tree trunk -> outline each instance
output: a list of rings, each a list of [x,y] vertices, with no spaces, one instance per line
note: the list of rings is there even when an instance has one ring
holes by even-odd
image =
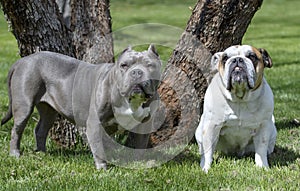
[[[187,26],[180,39],[169,60],[164,73],[162,83],[159,89],[161,99],[164,104],[164,108],[165,120],[159,131],[151,135],[151,142],[154,147],[169,139],[174,139],[191,138],[199,122],[200,116],[202,112],[203,99],[209,80],[213,74],[210,68],[210,60],[213,53],[223,50],[229,46],[236,44],[241,44],[242,38],[251,20],[255,13],[261,6],[263,0],[252,0],[254,1],[242,0],[238,1],[234,0],[212,1],[208,0],[199,0],[196,5],[188,22]]]
[[[73,10],[72,15],[71,31],[67,23],[60,12],[55,0],[26,0],[22,1],[12,0],[0,0],[4,12],[9,20],[12,31],[17,40],[20,51],[22,57],[38,51],[47,50],[61,53],[93,63],[113,62],[113,47],[111,33],[111,21],[108,0],[100,0],[96,1],[88,0],[74,0],[71,2]],[[50,132],[50,137],[62,146],[70,146],[75,144],[78,140],[76,127],[60,116],[53,127]],[[67,0],[58,0],[61,1],[69,1]]]
[[[9,20],[12,32],[17,40],[18,46],[20,50],[20,56],[23,57],[38,51],[47,50],[61,53],[69,55],[74,57],[74,47],[72,43],[72,35],[71,31],[67,28],[62,20],[62,16],[59,12],[57,4],[53,1],[43,0],[45,1],[33,0],[26,0],[22,1],[14,0],[1,0],[1,4],[4,12]]]
[[[107,0],[90,1],[84,0],[81,1],[73,0],[71,5],[72,9],[72,19],[71,26],[73,33],[73,41],[75,45],[75,50],[77,58],[94,64],[101,63],[109,62],[113,62],[114,55],[113,50],[113,45],[111,25],[111,19],[109,7],[109,1]]]
[[[112,63],[114,59],[113,43],[111,25],[111,19],[109,5],[109,0],[105,0],[89,1],[83,0],[79,1],[75,0],[71,0],[71,6],[72,10],[71,15],[71,28],[73,32],[73,42],[75,46],[75,53],[78,59],[94,64],[107,63]],[[84,143],[87,143],[86,131],[86,127],[76,127]],[[73,136],[73,132],[65,132],[69,134]],[[59,132],[54,134],[59,135]]]

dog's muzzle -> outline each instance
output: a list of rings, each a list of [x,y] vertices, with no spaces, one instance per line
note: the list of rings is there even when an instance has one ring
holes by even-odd
[[[232,59],[229,68],[229,78],[227,82],[227,88],[229,91],[233,88],[240,87],[246,87],[250,89],[251,89],[254,87],[253,72],[252,73],[253,69],[249,67],[251,66],[251,65],[241,57],[237,57]]]
[[[143,81],[132,85],[131,90],[129,92],[129,96],[128,94],[129,99],[134,96],[136,95],[140,95],[144,97],[146,98],[144,99],[149,99],[153,98],[153,97],[156,92],[158,85],[158,81],[160,80],[148,79],[150,80]]]
[[[153,99],[154,95],[156,94],[156,90],[158,86],[158,84],[156,80],[147,80],[133,85],[129,93],[128,100],[130,104],[132,109],[135,110],[139,107],[141,106],[143,108],[148,107]]]

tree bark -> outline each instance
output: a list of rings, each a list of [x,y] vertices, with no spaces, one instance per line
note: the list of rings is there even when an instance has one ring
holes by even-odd
[[[71,56],[75,56],[74,51],[74,47],[72,43],[72,34],[70,30],[66,27],[59,12],[58,7],[55,1],[47,0],[40,1],[38,0],[26,0],[22,1],[14,0],[1,0],[1,4],[4,12],[9,20],[12,32],[17,40],[18,46],[20,50],[20,56],[23,57],[38,51],[47,50],[61,53],[66,54]]]
[[[163,82],[159,89],[161,99],[165,107],[165,120],[159,131],[151,135],[151,142],[153,146],[158,145],[169,139],[179,139],[186,135],[190,134],[194,132],[199,122],[200,116],[202,112],[203,98],[210,79],[214,73],[210,69],[210,59],[213,54],[235,44],[241,44],[243,36],[255,13],[261,6],[263,0],[252,0],[254,1],[242,0],[239,1],[233,0],[213,1],[209,0],[199,0],[194,8],[186,28],[181,37],[166,67],[162,80]]]
[[[107,0],[86,1],[84,0],[80,1],[75,0],[71,1],[72,13],[72,19],[71,26],[73,33],[73,41],[75,46],[75,50],[77,58],[94,64],[101,63],[109,62],[113,62],[114,55],[113,50],[112,30],[111,29],[111,19],[109,7],[109,1]]]
[[[72,10],[71,29],[64,20],[62,13],[60,13],[57,3],[53,0],[26,0],[22,1],[14,0],[0,0],[3,10],[6,15],[11,27],[13,33],[17,40],[20,51],[22,57],[33,53],[39,51],[45,50],[62,53],[89,62],[94,63],[113,62],[113,44],[111,34],[111,20],[108,0],[98,0],[94,1],[90,0],[71,0],[73,11]],[[50,137],[59,144],[66,147],[75,145],[78,140],[77,128],[60,115],[50,131]]]

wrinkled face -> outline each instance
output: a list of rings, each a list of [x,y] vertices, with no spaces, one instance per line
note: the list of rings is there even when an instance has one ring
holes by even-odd
[[[150,45],[147,51],[139,52],[135,51],[130,48],[125,49],[119,58],[117,63],[118,65],[118,73],[124,78],[120,78],[121,80],[117,82],[119,90],[122,96],[127,97],[130,101],[134,99],[135,101],[138,100],[137,105],[150,99],[156,94],[157,90],[160,80],[161,74],[160,69],[161,71],[161,62],[157,53],[153,45]]]
[[[238,97],[242,98],[247,91],[257,89],[261,85],[263,77],[263,72],[265,67],[271,67],[272,63],[271,59],[268,54],[264,49],[257,49],[248,45],[243,45],[239,46],[232,46],[228,48],[223,52],[216,53],[212,58],[212,65],[216,65],[217,68],[222,78],[224,84],[227,90],[233,93]]]

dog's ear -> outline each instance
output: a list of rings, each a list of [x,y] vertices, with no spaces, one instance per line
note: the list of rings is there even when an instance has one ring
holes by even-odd
[[[123,50],[121,54],[122,54],[127,51],[132,51],[132,48],[130,44],[128,47]]]
[[[150,52],[157,56],[158,58],[159,56],[159,54],[158,54],[156,49],[154,45],[152,44],[150,44],[148,48],[148,52]]]
[[[128,51],[132,51],[132,47],[130,45],[122,51],[119,55],[117,60],[119,60],[124,53]]]
[[[273,64],[272,65],[272,60],[268,53],[265,49],[261,48],[259,49],[258,49],[262,56],[263,62],[265,67],[271,68]]]
[[[128,51],[132,51],[132,47],[129,45],[128,47],[123,50],[120,54],[120,56],[126,52]]]
[[[223,52],[218,52],[214,54],[211,59],[211,71],[213,72],[218,70],[218,64],[222,56]]]

